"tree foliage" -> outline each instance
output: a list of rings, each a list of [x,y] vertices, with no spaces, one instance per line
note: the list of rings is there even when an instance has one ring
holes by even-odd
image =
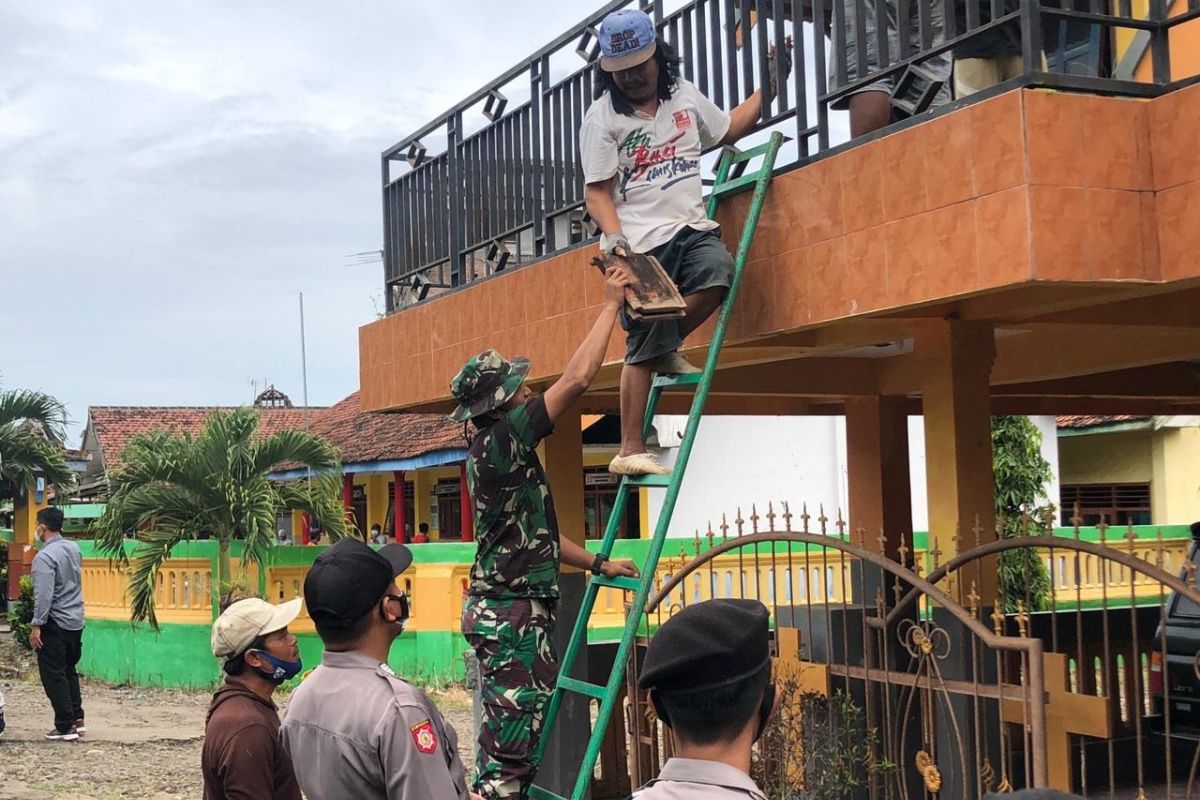
[[[70,492],[74,485],[74,474],[68,463],[62,446],[67,418],[64,406],[52,396],[41,392],[16,390],[0,392],[0,500],[21,500],[39,475],[55,486],[60,497]]]
[[[1042,434],[1029,418],[1022,416],[992,417],[992,436],[995,506],[1000,536],[1007,538],[1018,536],[1048,534],[1053,527],[1054,505],[1042,502],[1047,499],[1045,486],[1052,476],[1051,466],[1041,454]],[[1034,548],[1019,548],[1001,553],[999,560],[999,583],[1003,609],[1008,613],[1016,612],[1018,600],[1026,610],[1047,610],[1051,605],[1051,586],[1046,568]]]
[[[94,526],[100,551],[129,568],[129,592],[132,622],[147,621],[156,628],[155,596],[159,571],[176,544],[206,535],[220,544],[216,592],[223,594],[231,589],[230,542],[244,541],[242,563],[263,565],[276,541],[277,521],[282,512],[304,511],[335,541],[349,531],[340,497],[341,463],[335,448],[325,439],[303,431],[284,431],[267,438],[258,435],[259,416],[256,410],[245,408],[232,411],[214,411],[198,435],[157,432],[133,438],[122,453],[118,466],[108,474],[109,499],[104,513]],[[266,477],[272,469],[282,464],[306,466],[318,476],[309,481],[273,482]],[[128,535],[137,539],[131,558],[124,544]]]

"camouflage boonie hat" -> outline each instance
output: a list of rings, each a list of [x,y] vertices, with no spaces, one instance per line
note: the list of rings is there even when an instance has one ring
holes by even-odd
[[[501,406],[517,393],[529,372],[530,362],[528,358],[516,357],[511,361],[504,359],[494,348],[482,352],[468,361],[449,384],[453,395],[460,404],[449,417],[451,421],[462,422],[496,409]]]

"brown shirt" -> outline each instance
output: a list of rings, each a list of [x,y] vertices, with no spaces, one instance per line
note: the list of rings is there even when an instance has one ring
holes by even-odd
[[[238,683],[227,681],[215,694],[208,712],[201,760],[204,785],[204,800],[300,800],[301,796],[290,758],[281,745],[279,737],[280,722],[275,705]]]

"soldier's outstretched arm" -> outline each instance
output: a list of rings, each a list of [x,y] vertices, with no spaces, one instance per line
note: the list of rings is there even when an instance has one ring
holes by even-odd
[[[587,390],[602,364],[620,308],[624,301],[625,289],[631,282],[631,276],[623,267],[611,267],[605,274],[604,305],[590,332],[568,362],[561,377],[545,391],[544,398],[547,414],[552,424]]]

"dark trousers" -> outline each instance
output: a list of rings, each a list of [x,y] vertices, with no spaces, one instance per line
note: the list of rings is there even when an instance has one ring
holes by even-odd
[[[41,682],[54,710],[56,729],[62,733],[70,731],[76,720],[84,718],[79,681],[76,666],[82,656],[82,630],[72,631],[63,629],[52,621],[48,621],[41,629],[43,646],[37,653]]]

